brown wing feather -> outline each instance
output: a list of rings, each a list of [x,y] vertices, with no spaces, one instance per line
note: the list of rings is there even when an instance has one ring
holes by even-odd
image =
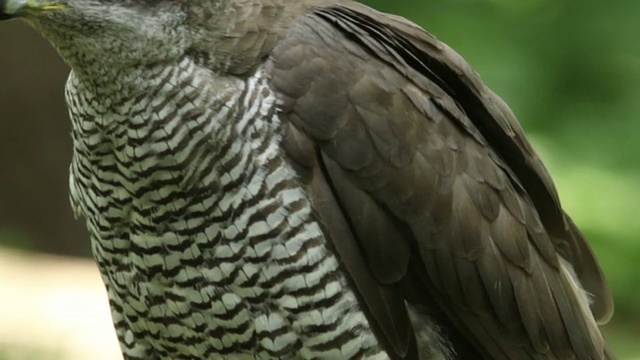
[[[504,170],[510,175],[512,181],[524,186],[557,250],[566,258],[570,260],[585,289],[595,295],[591,308],[597,320],[605,322],[613,315],[613,300],[601,269],[594,260],[593,253],[569,217],[563,212],[553,183],[544,166],[527,140],[519,123],[506,104],[480,81],[479,77],[457,53],[414,24],[400,17],[379,13],[359,3],[348,3],[343,5],[347,13],[355,21],[377,24],[388,31],[383,35],[393,38],[397,45],[410,52],[399,60],[397,55],[389,56],[384,51],[375,53],[391,66],[409,75],[416,71],[432,75],[428,76],[454,99],[434,99],[444,104],[454,101],[467,115],[459,116],[460,112],[455,107],[451,113],[463,128],[481,142],[478,130],[508,165]],[[422,86],[429,86],[425,79],[418,76],[410,76],[411,80]],[[371,39],[371,33],[352,27],[350,29]],[[446,106],[446,111],[451,111],[452,106]]]
[[[282,96],[282,117],[289,120],[283,146],[308,189],[316,211],[379,330],[393,352],[401,359],[415,353],[412,331],[403,299],[441,312],[452,325],[450,337],[460,331],[485,358],[603,359],[606,345],[576,283],[567,269],[571,263],[585,286],[597,299],[591,309],[599,319],[610,316],[611,300],[605,281],[588,245],[561,208],[551,179],[524,137],[522,130],[508,108],[490,92],[457,54],[406,20],[381,14],[359,4],[346,3],[338,7],[321,8],[299,19],[275,48],[267,64],[273,89]]]
[[[375,314],[374,330],[381,334],[383,339],[388,339],[385,345],[396,354],[396,358],[404,358],[409,355],[415,353],[415,343],[407,313],[405,309],[404,300],[392,287],[380,286],[378,280],[370,270],[359,242],[354,239],[354,228],[341,210],[343,205],[332,187],[331,182],[326,179],[323,171],[319,171],[318,167],[323,166],[316,157],[316,148],[310,139],[289,124],[283,140],[283,148],[287,154],[296,155],[291,160],[296,166],[310,196],[314,201],[315,210],[326,234],[332,239],[340,239],[340,241],[333,241],[333,245],[361,298],[371,313]],[[360,196],[357,200],[363,201],[359,205],[365,208],[369,206],[376,207],[371,198]],[[392,250],[388,253],[395,254],[399,259],[391,259],[390,264],[396,264],[404,256],[405,250],[396,251]],[[390,233],[394,232],[393,225],[381,230],[393,237],[398,238],[398,236]],[[305,171],[314,167],[316,171]],[[383,220],[388,225],[389,218]],[[363,194],[359,189],[352,189]],[[356,204],[355,200],[352,205]]]

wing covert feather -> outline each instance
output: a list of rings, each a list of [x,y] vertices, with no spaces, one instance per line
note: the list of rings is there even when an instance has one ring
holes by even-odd
[[[607,283],[599,266],[594,261],[593,253],[571,220],[562,210],[554,185],[544,166],[524,135],[522,128],[507,105],[481,82],[480,78],[456,52],[414,24],[400,17],[377,12],[359,3],[348,2],[339,7],[347,10],[337,12],[351,16],[352,21],[368,24],[360,28],[352,25],[348,28],[354,31],[351,36],[367,47],[371,42],[371,34],[383,32],[408,53],[398,61],[398,45],[391,51],[384,48],[374,54],[424,88],[430,88],[424,78],[429,78],[451,96],[442,97],[438,94],[432,94],[435,102],[441,104],[469,134],[482,143],[483,136],[509,166],[503,167],[501,162],[497,162],[516,184],[525,188],[538,211],[539,216],[559,253],[569,260],[583,285],[594,297],[591,309],[597,319],[605,323],[613,314],[613,301]],[[451,106],[452,96],[462,109],[462,114],[456,106]],[[426,76],[416,76],[415,70],[419,70]],[[375,31],[362,31],[366,28],[374,27]],[[482,132],[482,136],[478,136],[478,130]],[[380,49],[377,43],[374,48]],[[427,54],[426,59],[420,57]]]
[[[405,337],[413,331],[402,298],[434,308],[486,358],[529,359],[601,359],[612,358],[592,316],[607,317],[611,310],[607,286],[588,245],[561,208],[551,179],[525,138],[514,116],[496,95],[490,92],[462,59],[450,49],[414,25],[398,17],[382,15],[360,4],[348,3],[320,9],[297,20],[276,47],[266,65],[273,89],[282,97],[281,116],[288,123],[282,147],[305,184],[330,237],[376,323],[397,356],[404,357],[414,352]],[[598,299],[590,309],[570,272],[572,267]],[[398,295],[397,288],[408,289]]]

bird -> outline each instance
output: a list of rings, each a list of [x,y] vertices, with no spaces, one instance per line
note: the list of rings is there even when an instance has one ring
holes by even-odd
[[[70,199],[74,213],[86,222],[94,257],[106,289],[114,326],[125,359],[615,359],[598,326],[612,318],[613,298],[590,245],[560,203],[554,183],[511,110],[454,50],[411,21],[347,0],[0,0],[0,20],[21,18],[40,32],[72,68],[64,90],[72,125],[73,151],[70,168]]]

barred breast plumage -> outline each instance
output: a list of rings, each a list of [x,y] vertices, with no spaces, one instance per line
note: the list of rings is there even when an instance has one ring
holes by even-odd
[[[94,253],[108,293],[116,330],[125,359],[393,359],[422,360],[479,359],[615,359],[597,325],[612,316],[613,304],[604,276],[586,240],[563,210],[552,181],[510,110],[454,51],[412,23],[347,0],[68,0],[64,2],[0,0],[0,20],[23,15],[56,46],[73,70],[65,90],[73,124],[73,156],[70,181],[72,208],[87,221]]]
[[[67,95],[73,123],[74,155],[71,170],[71,197],[77,213],[87,219],[95,255],[108,291],[114,319],[126,358],[198,359],[235,358],[267,359],[274,358],[387,358],[375,341],[364,314],[355,307],[355,295],[347,289],[346,278],[340,271],[336,257],[329,251],[322,230],[313,215],[310,202],[280,150],[281,124],[276,114],[276,100],[261,69],[248,79],[216,79],[187,59],[178,66],[145,74],[131,74],[134,93],[122,93],[122,103],[109,96],[106,104],[74,75],[67,84]]]

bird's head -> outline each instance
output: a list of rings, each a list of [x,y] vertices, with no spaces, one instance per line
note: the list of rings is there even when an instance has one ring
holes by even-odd
[[[215,18],[225,16],[220,10],[225,0],[208,1],[196,0],[0,0],[0,20],[15,18],[22,18],[42,33],[58,50],[66,61],[76,70],[86,70],[92,67],[129,67],[137,65],[144,66],[157,63],[173,61],[195,46],[193,42],[200,37],[196,32],[203,30],[199,23],[204,16],[208,16],[209,24],[216,24]]]

